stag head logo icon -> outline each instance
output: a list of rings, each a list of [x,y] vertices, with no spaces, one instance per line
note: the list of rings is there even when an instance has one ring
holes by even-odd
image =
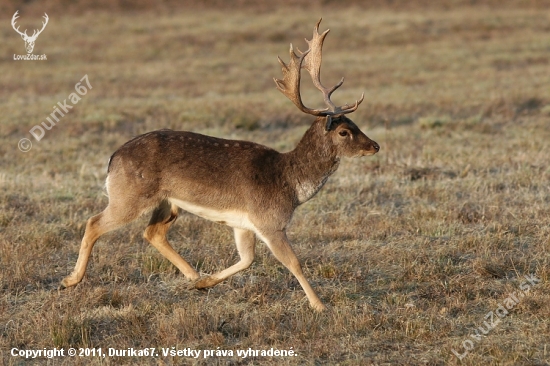
[[[16,29],[16,20],[19,16],[18,15],[18,10],[13,16],[11,23],[14,30],[19,34],[20,34],[25,43],[25,47],[28,54],[31,54],[34,48],[35,42],[38,36],[43,31],[47,24],[49,19],[46,12],[44,16],[45,21],[43,24],[42,29],[38,30],[34,30],[33,34],[30,36],[27,35],[27,29],[23,32],[19,31],[19,25]]]

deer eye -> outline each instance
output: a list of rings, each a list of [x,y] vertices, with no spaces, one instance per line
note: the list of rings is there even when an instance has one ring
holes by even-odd
[[[343,137],[348,136],[348,132],[347,130],[343,130],[339,132],[339,135]]]

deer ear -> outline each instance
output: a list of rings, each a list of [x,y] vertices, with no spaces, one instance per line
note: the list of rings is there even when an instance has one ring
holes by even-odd
[[[329,115],[327,115],[326,118],[325,130],[326,132],[330,131],[330,130],[332,126],[332,117]]]

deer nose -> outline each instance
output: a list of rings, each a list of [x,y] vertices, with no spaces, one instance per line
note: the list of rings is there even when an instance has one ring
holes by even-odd
[[[373,148],[376,150],[377,153],[380,149],[380,146],[374,141],[372,141]]]

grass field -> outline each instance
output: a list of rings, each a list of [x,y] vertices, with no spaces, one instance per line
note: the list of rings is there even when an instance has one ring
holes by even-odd
[[[19,9],[21,29],[39,27],[43,11],[36,2],[26,6],[3,5],[0,92],[0,356],[4,365],[20,365],[26,359],[10,355],[13,347],[23,350],[59,348],[156,348],[159,357],[60,357],[48,361],[53,365],[88,364],[171,364],[512,365],[550,365],[550,11],[535,1],[515,1],[498,5],[454,6],[451,0],[444,6],[397,7],[324,4],[270,8],[186,6],[133,9],[92,7],[66,13],[53,5],[48,9],[49,23],[36,42],[34,54],[47,54],[47,61],[14,61],[13,54],[25,54],[24,43],[9,25],[12,14]],[[289,42],[303,49],[316,21],[323,16],[321,30],[331,28],[324,49],[322,80],[331,86],[345,75],[346,81],[333,97],[337,103],[351,102],[365,91],[365,102],[350,116],[382,149],[376,156],[344,161],[321,192],[297,210],[288,233],[306,274],[330,312],[315,314],[296,280],[259,241],[253,267],[206,291],[191,290],[183,276],[142,238],[148,216],[101,238],[96,245],[84,281],[75,288],[58,290],[59,283],[74,267],[86,220],[104,209],[108,201],[103,189],[109,156],[122,144],[137,134],[161,128],[193,131],[219,137],[250,140],[284,151],[292,150],[312,120],[276,90],[272,77],[281,77],[277,54],[287,61]],[[238,260],[231,229],[182,212],[168,236],[177,251],[205,275],[226,268]],[[85,74],[92,87],[39,142],[28,131],[47,119],[56,104],[68,98]],[[249,350],[294,350],[296,357],[239,357],[236,351]],[[163,356],[161,348],[202,350],[200,358]],[[321,97],[307,84],[303,95],[307,106],[321,106]],[[205,350],[231,350],[235,355],[203,358]],[[21,153],[17,141],[29,138],[33,149]],[[46,365],[45,357],[27,362]],[[495,328],[486,331],[492,313]],[[526,282],[533,274],[539,281]]]

